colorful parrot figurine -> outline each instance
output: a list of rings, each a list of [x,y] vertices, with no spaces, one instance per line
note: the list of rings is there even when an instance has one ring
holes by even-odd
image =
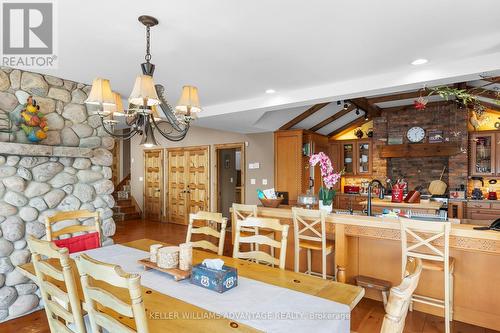
[[[48,131],[47,121],[43,113],[39,112],[39,107],[36,103],[32,96],[29,96],[26,103],[25,108],[21,113],[21,119],[23,123],[19,125],[25,133],[29,141],[34,142],[38,142],[46,138],[47,136],[46,132]]]

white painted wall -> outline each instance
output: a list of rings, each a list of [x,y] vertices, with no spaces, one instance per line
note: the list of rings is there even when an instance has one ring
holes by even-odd
[[[246,203],[251,204],[258,204],[256,189],[269,188],[274,186],[274,137],[272,132],[253,134],[242,134],[222,131],[198,127],[192,127],[186,138],[180,142],[172,142],[168,141],[159,135],[156,136],[159,146],[164,148],[196,146],[203,145],[211,145],[210,156],[211,161],[210,180],[211,185],[210,206],[213,211],[215,211],[215,190],[216,172],[215,161],[216,163],[214,144],[248,142],[246,153],[245,178],[246,192],[245,190]],[[142,209],[143,203],[144,171],[144,154],[143,149],[139,144],[141,138],[137,136],[131,140],[131,193]],[[255,163],[260,162],[260,169],[248,169],[248,163]],[[257,180],[255,185],[249,184],[252,178]],[[262,185],[262,179],[267,179],[268,185]],[[165,178],[165,189],[167,186],[167,179]]]

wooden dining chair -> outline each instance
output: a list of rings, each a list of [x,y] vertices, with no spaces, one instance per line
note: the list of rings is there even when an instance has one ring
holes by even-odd
[[[304,273],[311,275],[317,275],[325,279],[328,277],[335,278],[331,276],[326,275],[326,259],[328,255],[334,252],[334,242],[326,239],[326,212],[322,210],[314,210],[292,207],[292,213],[294,228],[294,268],[295,272],[299,272],[300,262],[300,250],[304,248],[307,252],[307,271]],[[312,271],[312,251],[321,251],[322,265],[322,273],[317,273]]]
[[[285,265],[287,245],[287,241],[289,226],[280,224],[278,219],[252,217],[248,217],[243,220],[237,220],[235,240],[233,251],[233,257],[243,259],[252,259],[257,262],[262,261],[269,264],[278,265],[280,269],[284,269]],[[240,243],[254,244],[259,245],[267,245],[273,249],[276,248],[280,249],[280,255],[279,259],[263,251],[259,251],[256,245],[256,249],[248,252],[240,252]],[[281,240],[280,242],[268,236],[260,234],[255,234],[247,236],[241,233],[242,228],[263,228],[277,232],[281,232]]]
[[[32,254],[32,259],[39,288],[44,304],[49,326],[51,332],[74,332],[67,327],[67,325],[72,325],[76,333],[85,333],[86,331],[80,301],[78,295],[75,278],[71,266],[68,248],[59,248],[52,242],[36,239],[30,235],[27,241],[30,250]],[[59,288],[54,282],[54,280],[60,281],[65,285],[66,292]],[[55,259],[59,262],[61,269],[51,264],[48,259]]]
[[[381,333],[402,333],[405,325],[405,321],[411,301],[412,296],[418,284],[422,270],[422,260],[419,258],[413,258],[409,257],[406,266],[406,275],[398,286],[392,287],[390,290],[389,299],[385,309],[386,313],[383,320],[381,331]]]
[[[257,217],[257,205],[250,205],[234,203],[232,205],[232,224],[237,225],[237,220],[243,220],[248,217]],[[243,227],[241,230],[241,235],[245,237],[262,234],[275,240],[275,234],[273,230],[265,229],[260,229],[256,227],[251,228],[249,227]],[[259,244],[249,244],[251,251],[259,251]],[[275,257],[274,250],[273,246],[270,249],[270,253],[272,257]]]
[[[68,247],[69,253],[73,253],[96,248],[101,247],[102,243],[102,237],[99,216],[99,212],[91,212],[87,210],[81,210],[77,211],[68,211],[58,212],[52,216],[46,218],[45,222],[47,239],[48,241],[52,241],[59,247]],[[54,225],[62,221],[78,219],[86,219],[84,218],[90,219],[90,218],[94,219],[94,225],[71,225],[55,231],[53,229]],[[85,233],[62,239],[58,238],[62,235],[68,234],[83,233]]]
[[[90,322],[91,332],[101,332],[101,328],[113,333],[129,333],[134,332],[141,333],[145,333],[149,332],[140,282],[140,275],[136,274],[130,274],[123,271],[120,266],[105,263],[96,260],[85,254],[81,254],[76,260],[77,267],[80,275],[82,288]],[[133,318],[136,326],[135,330],[102,311],[103,307],[110,308],[120,315]],[[109,286],[120,288],[127,290],[131,305],[114,295],[116,288],[111,291]],[[99,280],[106,283],[98,283]]]
[[[423,270],[429,270],[442,272],[444,276],[444,299],[437,299],[432,297],[421,295],[413,295],[412,302],[418,302],[444,309],[445,325],[445,332],[449,333],[451,329],[450,324],[452,320],[453,311],[454,273],[454,259],[449,256],[449,239],[451,228],[451,222],[418,221],[406,218],[400,218],[402,257],[402,264],[406,262],[408,257],[418,258],[422,259]],[[439,242],[442,249],[435,247],[436,242]],[[410,312],[413,306],[410,302]]]
[[[212,251],[219,255],[223,255],[225,237],[227,222],[227,218],[223,217],[221,213],[217,213],[200,211],[195,214],[190,214],[188,228],[186,238],[186,243],[190,242],[192,246]],[[218,239],[218,244],[215,245],[209,241],[205,240],[191,241],[192,235],[194,234],[200,234],[214,237]],[[201,227],[195,227],[194,225],[196,221],[205,221],[209,224]],[[216,224],[215,229],[210,226],[211,222]],[[220,225],[220,231],[218,231],[218,225]]]

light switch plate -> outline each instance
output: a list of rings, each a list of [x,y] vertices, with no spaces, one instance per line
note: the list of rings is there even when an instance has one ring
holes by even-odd
[[[266,179],[262,179],[262,185],[267,185],[268,184],[268,180]]]
[[[139,181],[142,182],[143,181],[143,177],[139,177]]]
[[[256,179],[252,179],[254,178],[250,179],[250,183],[253,185],[257,184],[256,183]]]

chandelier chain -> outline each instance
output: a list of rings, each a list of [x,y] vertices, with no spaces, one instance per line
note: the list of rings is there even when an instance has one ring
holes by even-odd
[[[146,51],[145,60],[149,63],[152,57],[150,51],[150,28],[148,25],[146,28]]]

